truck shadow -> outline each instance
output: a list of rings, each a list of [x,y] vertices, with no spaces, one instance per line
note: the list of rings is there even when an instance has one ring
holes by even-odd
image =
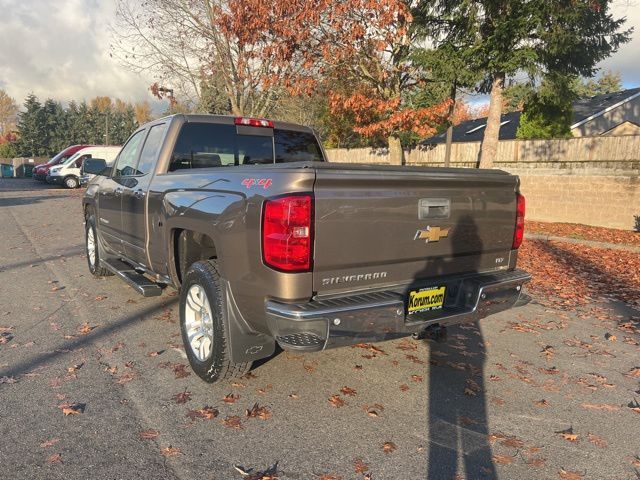
[[[427,434],[429,442],[427,480],[454,479],[459,475],[468,478],[496,478],[496,472],[488,435],[488,422],[485,393],[484,368],[486,352],[481,330],[477,323],[448,327],[448,341],[439,343],[429,340],[429,379],[428,388],[429,402]],[[423,270],[415,276],[417,284],[422,279],[431,278],[438,279],[458,257],[483,252],[483,243],[474,218],[470,214],[460,217],[450,233],[451,253],[445,258],[428,261]],[[468,271],[477,272],[480,266],[476,263]]]

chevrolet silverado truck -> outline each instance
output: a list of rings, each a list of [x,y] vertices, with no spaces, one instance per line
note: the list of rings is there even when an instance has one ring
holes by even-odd
[[[452,324],[474,321],[525,302],[521,287],[531,276],[516,268],[517,254],[524,235],[525,199],[519,192],[519,177],[497,170],[457,169],[360,165],[327,163],[323,148],[310,128],[288,123],[252,118],[205,115],[174,115],[145,124],[133,133],[110,168],[102,159],[87,159],[84,172],[97,175],[90,181],[83,199],[88,267],[94,276],[118,275],[144,296],[160,295],[167,285],[179,290],[180,331],[191,367],[204,381],[211,382],[247,373],[254,361],[273,355],[276,348],[306,352],[415,335]]]

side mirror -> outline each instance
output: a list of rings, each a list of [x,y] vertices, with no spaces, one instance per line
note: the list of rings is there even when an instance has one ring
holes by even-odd
[[[104,171],[108,168],[105,159],[94,158],[88,158],[84,161],[83,170],[83,174],[103,175],[107,172]]]

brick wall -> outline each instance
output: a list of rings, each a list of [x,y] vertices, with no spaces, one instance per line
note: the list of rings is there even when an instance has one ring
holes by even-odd
[[[640,215],[640,176],[567,175],[539,175],[514,171],[521,178],[521,190],[527,201],[527,218],[540,221],[577,223],[595,226],[633,230],[635,225],[634,215]]]

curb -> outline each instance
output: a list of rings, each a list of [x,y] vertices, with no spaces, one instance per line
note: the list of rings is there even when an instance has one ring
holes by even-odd
[[[555,236],[543,234],[531,233],[525,233],[525,239],[548,241],[546,242],[553,241],[581,245],[598,248],[626,251],[636,253],[640,253],[640,247],[603,242]]]

